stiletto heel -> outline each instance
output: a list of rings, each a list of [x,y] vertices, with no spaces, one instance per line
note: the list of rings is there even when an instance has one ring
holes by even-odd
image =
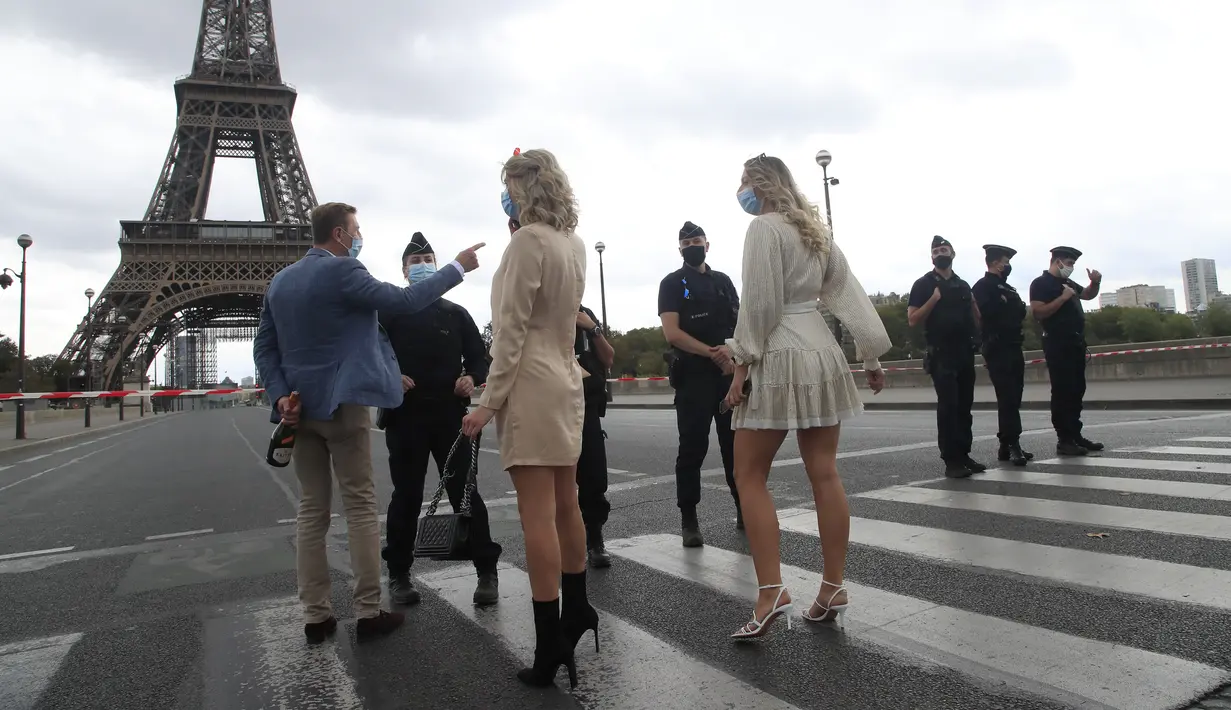
[[[575,661],[571,656],[566,664],[570,685],[570,689],[575,689],[577,685],[577,670]]]
[[[570,649],[574,649],[586,631],[594,631],[596,652],[599,652],[598,629],[599,618],[596,611],[588,602],[586,592],[586,572],[577,573],[565,573],[561,575],[562,600],[561,624],[565,639]]]
[[[596,653],[598,653],[600,649],[599,648],[599,640],[597,630],[595,627],[594,632],[594,636]]]
[[[826,585],[836,588],[834,592],[830,595],[827,603],[821,602],[819,592],[814,602],[821,610],[821,614],[814,616],[810,614],[811,608],[801,613],[801,617],[810,622],[819,623],[830,621],[831,613],[835,621],[840,625],[849,605],[849,593],[844,585],[838,585],[822,580],[822,591]],[[831,604],[837,595],[844,592],[848,593],[848,602],[837,605]]]
[[[780,589],[773,602],[773,606],[764,619],[758,620],[756,616],[755,607],[752,619],[730,636],[734,639],[741,640],[761,637],[767,633],[772,623],[780,616],[785,616],[788,630],[791,628],[791,621],[790,612],[793,608],[793,603],[789,601],[779,604],[782,597],[787,591],[784,585],[780,584],[759,586],[757,590]]]
[[[536,637],[534,660],[532,667],[518,671],[517,676],[522,682],[535,687],[546,687],[552,685],[560,666],[564,665],[568,669],[571,688],[576,686],[577,671],[572,647],[563,635],[560,622],[559,599],[546,602],[533,601]]]

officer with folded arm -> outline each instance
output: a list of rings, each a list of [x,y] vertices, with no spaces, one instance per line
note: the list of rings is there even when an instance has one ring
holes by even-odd
[[[1022,431],[1020,412],[1024,386],[1023,323],[1028,309],[1015,288],[1007,280],[1012,268],[1010,262],[1017,252],[1012,248],[990,244],[984,246],[987,272],[973,287],[972,291],[982,319],[982,351],[984,362],[996,393],[998,414],[999,461],[1011,461],[1014,465],[1025,466],[1034,455],[1022,450],[1019,439]]]

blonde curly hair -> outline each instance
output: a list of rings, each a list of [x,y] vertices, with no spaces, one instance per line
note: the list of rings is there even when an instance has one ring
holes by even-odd
[[[501,178],[509,193],[509,197],[518,208],[518,222],[523,225],[541,222],[549,225],[562,232],[569,233],[575,231],[578,223],[578,205],[567,176],[552,153],[541,149],[532,149],[517,153],[506,161],[502,170]]]
[[[746,184],[754,188],[765,206],[782,216],[784,220],[796,228],[805,244],[814,254],[829,254],[832,235],[830,230],[820,217],[817,206],[809,202],[797,186],[789,169],[781,159],[762,154],[746,161],[743,166],[747,177]]]

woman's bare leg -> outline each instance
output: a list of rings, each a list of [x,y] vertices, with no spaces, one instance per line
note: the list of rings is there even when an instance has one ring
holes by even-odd
[[[768,490],[767,481],[773,460],[785,437],[787,431],[739,429],[735,432],[734,453],[734,474],[745,524],[746,534],[753,559],[759,586],[781,584],[780,557],[780,532],[773,499]],[[756,618],[762,619],[771,611],[780,589],[759,590],[755,610]],[[790,596],[784,594],[780,601],[788,601]]]
[[[847,603],[847,596],[845,592],[839,594],[830,601],[831,597],[844,580],[844,571],[849,538],[850,516],[846,495],[836,467],[836,455],[839,441],[840,425],[800,430],[796,435],[806,471],[813,489],[824,568],[823,580],[828,583],[817,594],[823,602],[834,605]],[[815,615],[822,611],[815,603],[808,613]]]
[[[556,525],[555,477],[556,469],[544,467],[523,466],[510,468],[511,479],[517,494],[517,502],[525,543],[525,553],[533,600],[543,602],[558,599],[561,568],[561,551]]]
[[[586,566],[586,542],[584,526],[579,508],[576,475],[576,466],[553,468],[554,484],[554,503],[555,527],[558,538],[560,564],[562,572],[572,574],[583,572]]]

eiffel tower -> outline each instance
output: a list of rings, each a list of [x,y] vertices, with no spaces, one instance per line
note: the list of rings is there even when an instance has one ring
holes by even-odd
[[[143,220],[120,222],[120,264],[59,357],[73,364],[73,383],[83,386],[87,367],[94,389],[118,389],[141,384],[158,351],[171,344],[170,354],[182,362],[169,367],[169,385],[201,387],[217,384],[215,341],[253,339],[265,291],[276,272],[299,259],[311,245],[310,214],[317,204],[291,122],[297,93],[281,79],[269,0],[204,0],[191,74],[174,83],[178,120],[167,156]],[[215,158],[254,159],[264,214],[262,223],[205,220]]]

